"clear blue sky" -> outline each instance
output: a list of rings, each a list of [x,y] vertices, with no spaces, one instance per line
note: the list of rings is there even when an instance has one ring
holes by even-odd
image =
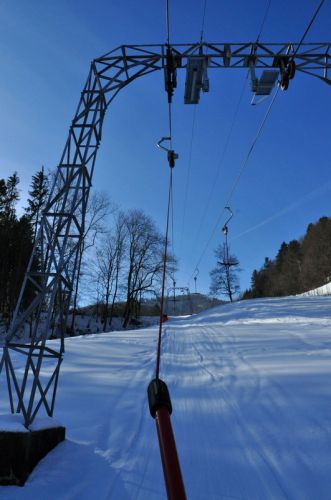
[[[6,177],[17,169],[21,179],[21,195],[24,200],[33,173],[42,165],[51,169],[58,163],[91,60],[122,44],[164,43],[165,39],[165,1],[97,0],[93,2],[73,0],[0,0],[0,72],[0,177]],[[241,260],[241,289],[249,287],[251,272],[262,265],[265,256],[274,257],[281,243],[302,236],[309,222],[330,214],[331,177],[330,172],[330,133],[331,87],[316,79],[298,73],[287,91],[279,93],[270,116],[231,202],[234,217],[230,227],[231,250]],[[268,100],[256,107],[251,106],[248,81],[228,148],[221,164],[222,152],[246,76],[246,70],[210,71],[210,94],[203,94],[197,107],[192,147],[191,143],[194,106],[183,105],[184,70],[180,74],[173,106],[174,147],[180,156],[174,172],[174,247],[180,264],[177,285],[194,287],[192,275],[224,205],[231,187],[268,105]],[[135,82],[121,92],[109,108],[95,172],[94,189],[108,191],[111,198],[123,208],[141,208],[153,217],[160,229],[164,230],[168,177],[168,166],[165,156],[154,146],[161,137],[168,134],[166,97],[162,73],[158,72]],[[241,42],[256,40],[268,0],[234,1],[207,0],[204,39],[213,42]],[[272,0],[261,38],[262,42],[298,42],[319,2],[314,0]],[[171,42],[175,43],[199,41],[204,0],[170,1]],[[199,265],[198,291],[208,292],[209,272],[215,264],[214,249],[222,240],[223,217]],[[327,0],[306,41],[331,41],[331,1]],[[207,216],[200,220],[208,204]]]

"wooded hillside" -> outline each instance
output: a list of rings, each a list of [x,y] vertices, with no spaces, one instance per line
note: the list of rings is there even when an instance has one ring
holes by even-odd
[[[245,292],[243,298],[271,297],[292,295],[301,293],[318,287],[325,284],[331,280],[331,218],[327,217],[321,217],[318,222],[309,224],[306,233],[303,238],[297,240],[293,240],[288,243],[283,242],[274,260],[272,260],[266,257],[263,266],[258,270],[253,271],[251,283],[251,289]]]

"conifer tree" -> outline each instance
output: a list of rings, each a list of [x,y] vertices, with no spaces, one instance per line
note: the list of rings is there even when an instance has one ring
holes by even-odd
[[[36,237],[42,215],[42,212],[45,206],[47,200],[47,196],[49,191],[49,180],[47,175],[45,173],[43,165],[41,169],[32,177],[31,188],[29,192],[30,197],[27,201],[28,205],[26,209],[26,212],[32,224],[33,228],[33,241]]]
[[[33,245],[31,224],[27,216],[23,215],[19,220],[16,213],[16,205],[19,199],[19,189],[18,191],[19,178],[16,172],[6,180],[0,178],[0,313],[5,320],[9,323],[11,317],[14,310]],[[23,304],[24,307],[30,299],[28,289]],[[32,264],[36,268],[38,264],[37,260]]]
[[[0,207],[1,215],[4,219],[15,218],[16,216],[16,204],[19,199],[18,185],[20,181],[16,171],[7,179],[7,181],[1,180],[0,197]]]
[[[264,264],[259,271],[254,270],[252,277],[251,289],[246,291],[243,298],[249,298],[275,296],[285,296],[299,294],[319,287],[331,281],[331,218],[325,217],[321,217],[316,223],[308,225],[307,231],[304,237],[299,240],[293,240],[288,243],[282,243],[275,259],[273,260],[266,258]]]

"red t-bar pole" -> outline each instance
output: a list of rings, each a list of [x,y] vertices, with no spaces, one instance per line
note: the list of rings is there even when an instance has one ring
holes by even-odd
[[[168,499],[171,500],[185,500],[186,496],[178,457],[175,440],[172,428],[171,421],[168,409],[164,405],[156,410],[156,424],[163,469]]]
[[[159,379],[153,379],[148,386],[148,397],[150,410],[152,417],[156,419],[156,424],[160,451],[166,488],[168,500],[186,500],[186,495],[180,467],[175,440],[172,428],[170,416],[172,409],[169,392],[165,382]]]

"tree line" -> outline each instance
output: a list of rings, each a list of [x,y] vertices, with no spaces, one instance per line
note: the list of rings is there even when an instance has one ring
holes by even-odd
[[[124,211],[115,206],[104,193],[95,192],[91,195],[87,211],[77,270],[76,282],[72,291],[70,323],[67,327],[68,333],[75,334],[77,313],[82,305],[94,304],[93,310],[102,321],[104,331],[110,328],[117,301],[123,301],[122,314],[123,326],[127,327],[134,317],[138,316],[142,299],[147,292],[159,293],[160,288],[164,253],[164,239],[151,217],[140,210],[135,209]],[[14,311],[30,256],[37,237],[38,229],[47,200],[52,175],[45,172],[43,167],[32,178],[26,207],[18,209],[20,180],[16,172],[6,179],[0,179],[0,318],[8,327]],[[37,251],[33,264],[33,269],[40,270],[40,264]],[[170,265],[169,272],[174,271],[175,259],[171,256],[167,259]],[[27,290],[23,307],[29,303],[32,298]]]
[[[293,240],[288,243],[282,242],[275,259],[269,259],[267,256],[263,265],[259,270],[253,270],[251,281],[251,288],[243,294],[243,298],[251,298],[285,296],[299,294],[323,285],[331,280],[331,218],[327,217],[322,217],[315,223],[308,224],[307,230],[304,236],[298,240]]]
[[[43,168],[33,176],[26,206],[21,216],[17,216],[17,204],[20,198],[18,185],[20,180],[16,171],[6,179],[0,179],[0,316],[7,326],[11,319],[16,303],[28,262],[31,255],[40,220],[42,208],[45,203],[48,191],[48,179]],[[37,269],[39,264],[37,256],[33,263],[32,269]],[[29,289],[25,297],[25,304],[30,300]]]

